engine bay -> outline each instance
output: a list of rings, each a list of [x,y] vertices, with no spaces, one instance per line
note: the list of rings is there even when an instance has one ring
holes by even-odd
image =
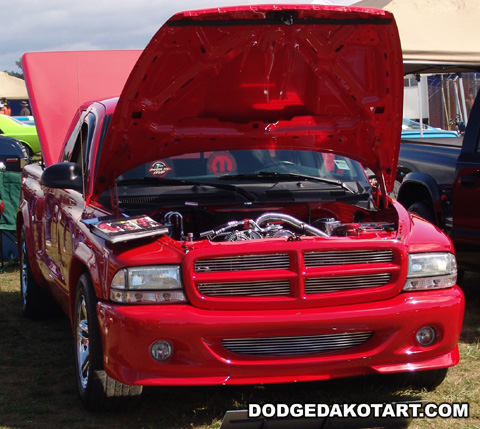
[[[393,208],[370,212],[350,205],[338,204],[328,204],[328,208],[317,207],[313,211],[310,204],[285,206],[281,207],[260,207],[247,209],[218,207],[214,208],[197,207],[180,210],[171,210],[164,212],[154,211],[150,216],[167,227],[169,236],[176,240],[196,241],[205,240],[216,242],[230,242],[282,238],[290,241],[297,240],[307,236],[328,238],[333,237],[389,237],[397,231],[397,220]],[[338,214],[333,210],[339,210]]]
[[[289,240],[299,239],[303,236],[336,237],[359,236],[368,233],[390,233],[396,230],[395,224],[391,222],[379,222],[343,223],[335,218],[319,218],[312,224],[306,223],[292,216],[281,213],[269,212],[255,219],[234,220],[219,226],[215,229],[201,232],[198,238],[213,241],[225,241],[229,242],[273,238],[285,238]],[[164,223],[169,229],[170,236],[179,234],[183,238],[188,237],[191,241],[194,237],[191,232],[185,236],[183,221],[183,216],[178,212],[168,212],[164,217]]]

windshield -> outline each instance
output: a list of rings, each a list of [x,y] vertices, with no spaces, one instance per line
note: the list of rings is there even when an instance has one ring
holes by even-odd
[[[368,183],[362,166],[357,162],[345,157],[329,153],[323,153],[311,151],[279,150],[272,149],[270,150],[240,150],[190,153],[170,158],[154,160],[129,171],[119,177],[116,181],[121,184],[131,180],[138,180],[156,178],[186,180],[198,180],[214,182],[255,180],[269,178],[279,180],[298,179],[305,175],[305,180],[312,179],[327,179],[338,183],[353,182]]]

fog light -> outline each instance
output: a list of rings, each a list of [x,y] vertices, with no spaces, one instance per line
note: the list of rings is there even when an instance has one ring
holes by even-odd
[[[163,361],[167,360],[171,356],[173,349],[171,345],[168,341],[162,340],[161,340],[154,342],[150,347],[150,351],[153,358],[158,361]]]
[[[416,336],[416,340],[420,346],[425,346],[423,347],[430,346],[434,342],[437,336],[434,328],[430,326],[426,326],[428,327],[424,327],[417,331]]]

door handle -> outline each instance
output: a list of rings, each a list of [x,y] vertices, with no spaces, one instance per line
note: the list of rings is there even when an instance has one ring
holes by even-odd
[[[475,188],[480,186],[480,177],[479,177],[475,175],[464,175],[459,177],[459,183],[463,186],[469,188]]]

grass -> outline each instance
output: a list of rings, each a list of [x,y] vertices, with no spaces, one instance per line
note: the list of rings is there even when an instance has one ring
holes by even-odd
[[[438,403],[468,402],[470,406],[470,418],[460,420],[444,419],[415,419],[409,427],[413,429],[436,428],[480,428],[480,295],[476,286],[480,279],[479,275],[468,273],[462,283],[467,299],[466,315],[460,345],[461,363],[450,370],[444,383],[433,392],[421,392],[408,390],[393,392],[376,378],[366,377],[322,382],[259,386],[164,388],[146,388],[141,402],[136,408],[121,412],[97,414],[88,412],[83,408],[77,395],[74,375],[73,344],[69,323],[66,317],[58,316],[48,320],[32,321],[22,316],[20,309],[19,275],[18,266],[8,267],[0,277],[0,429],[55,428],[87,429],[92,428],[133,428],[137,429],[164,428],[216,429],[220,427],[222,418],[227,410],[246,409],[249,403],[369,403],[421,400]]]

